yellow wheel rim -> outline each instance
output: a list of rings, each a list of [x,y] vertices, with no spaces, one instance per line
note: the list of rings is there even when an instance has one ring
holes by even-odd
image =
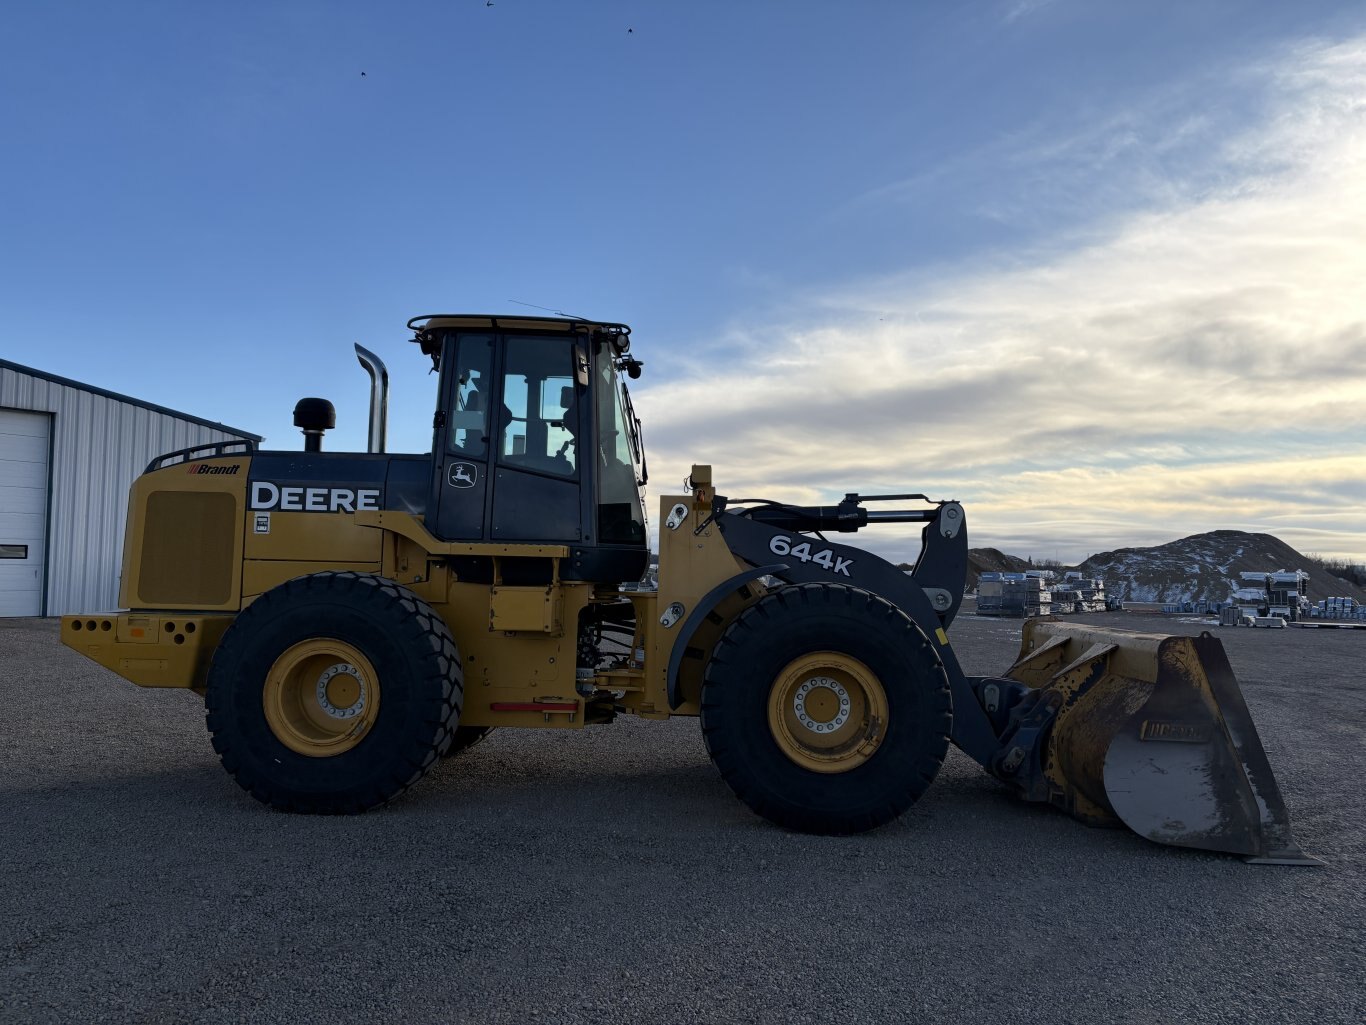
[[[865,763],[879,747],[885,735],[888,715],[886,692],[875,674],[859,660],[839,653],[826,651],[810,653],[792,661],[776,676],[769,694],[768,718],[773,737],[787,758],[804,768],[823,773],[847,772]]]
[[[376,673],[368,659],[352,645],[332,638],[317,638],[294,644],[278,657],[268,672],[263,693],[263,706],[267,722],[275,736],[289,749],[309,757],[330,757],[349,751],[363,739],[375,722],[380,705],[380,689]]]

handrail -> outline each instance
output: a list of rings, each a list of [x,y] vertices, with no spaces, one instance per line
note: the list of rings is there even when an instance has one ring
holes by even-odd
[[[257,442],[245,439],[234,440],[211,443],[173,451],[158,456],[151,460],[143,473],[147,473],[162,467],[190,461],[194,459],[206,459],[237,454],[250,455],[258,449]],[[240,453],[229,452],[232,449],[241,449]]]

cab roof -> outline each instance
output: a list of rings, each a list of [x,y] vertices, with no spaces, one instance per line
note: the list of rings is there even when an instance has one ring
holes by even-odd
[[[508,316],[481,314],[435,314],[413,317],[406,325],[417,334],[442,329],[523,330],[575,332],[587,330],[629,335],[630,328],[623,324],[562,317],[546,317],[519,315]]]
[[[618,355],[623,355],[629,350],[630,326],[618,323],[593,321],[576,318],[527,316],[522,315],[506,316],[483,314],[431,314],[411,318],[407,323],[423,353],[432,357],[434,367],[438,366],[442,332],[450,330],[477,330],[501,332],[517,331],[558,332],[569,334],[585,334],[609,337]]]

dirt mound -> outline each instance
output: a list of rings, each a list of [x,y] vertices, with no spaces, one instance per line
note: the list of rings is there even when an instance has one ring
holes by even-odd
[[[1149,548],[1126,548],[1094,554],[1076,567],[1049,565],[1060,577],[1066,570],[1076,570],[1084,577],[1105,579],[1107,596],[1132,601],[1169,602],[1226,600],[1232,591],[1243,585],[1240,573],[1302,570],[1309,574],[1308,596],[1312,602],[1335,596],[1347,596],[1366,604],[1366,589],[1334,575],[1273,535],[1220,529]],[[1020,572],[1037,567],[1030,561],[990,548],[970,549],[967,588],[975,590],[983,572]]]
[[[1109,596],[1135,601],[1171,602],[1227,599],[1232,590],[1243,585],[1239,575],[1245,571],[1303,570],[1309,574],[1308,597],[1315,601],[1332,596],[1348,596],[1366,602],[1366,591],[1333,575],[1273,535],[1221,530],[1191,536],[1152,548],[1128,548],[1094,554],[1077,567],[1083,575],[1105,578]]]

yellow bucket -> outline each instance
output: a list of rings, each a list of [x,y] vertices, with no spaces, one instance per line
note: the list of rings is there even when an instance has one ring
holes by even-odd
[[[1035,691],[1022,702],[1017,724],[1035,723],[1048,734],[1031,747],[1039,761],[1034,772],[1020,774],[1008,747],[1000,777],[1016,784],[1033,777],[1031,799],[1048,801],[1091,824],[1122,824],[1154,842],[1238,854],[1255,863],[1322,864],[1301,851],[1291,835],[1288,812],[1221,642],[1207,632],[1196,637],[1150,634],[1036,619],[1024,623],[1020,656],[1005,677]]]

